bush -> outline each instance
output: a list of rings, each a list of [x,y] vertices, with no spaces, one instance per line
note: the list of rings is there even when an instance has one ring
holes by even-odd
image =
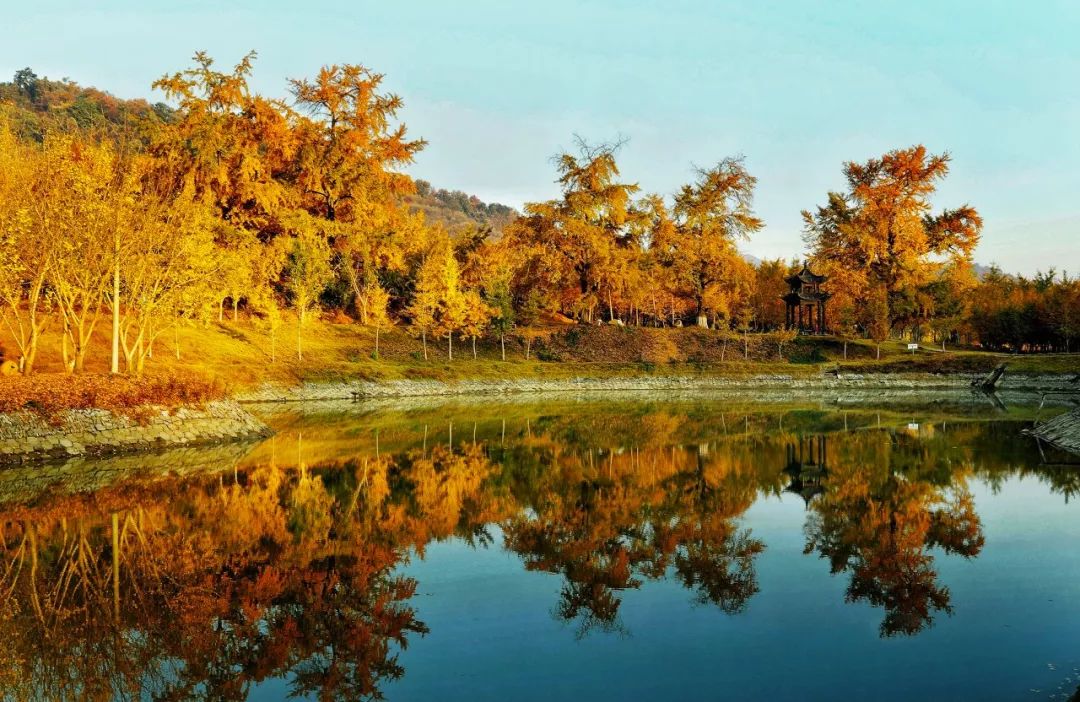
[[[799,364],[812,364],[826,362],[828,359],[820,348],[816,346],[808,350],[802,348],[790,355],[789,362]]]
[[[561,360],[559,356],[555,352],[545,348],[537,349],[536,357],[537,355],[538,360],[546,362],[557,362]]]

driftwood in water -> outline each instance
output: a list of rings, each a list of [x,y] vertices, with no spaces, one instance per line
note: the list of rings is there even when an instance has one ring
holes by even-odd
[[[1064,449],[1073,453],[1080,454],[1080,409],[1075,409],[1038,425],[1024,432],[1041,440]]]
[[[980,379],[972,380],[971,386],[988,391],[994,391],[998,382],[1005,372],[1007,364],[1002,363],[987,375]]]

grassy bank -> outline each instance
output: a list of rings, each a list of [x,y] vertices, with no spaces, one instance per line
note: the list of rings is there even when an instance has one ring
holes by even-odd
[[[1005,356],[972,350],[942,351],[922,349],[912,355],[899,341],[882,344],[880,360],[872,342],[848,342],[846,361],[843,342],[829,337],[788,340],[769,334],[741,335],[694,328],[669,329],[569,326],[549,326],[517,333],[506,340],[506,361],[502,360],[498,338],[478,339],[475,359],[470,341],[455,340],[454,359],[449,358],[446,340],[428,340],[426,360],[422,341],[399,328],[382,331],[376,357],[374,330],[349,322],[309,321],[302,333],[303,359],[296,357],[296,322],[282,324],[273,334],[264,322],[242,319],[170,330],[158,335],[144,381],[110,381],[101,377],[107,372],[108,354],[105,335],[97,336],[88,356],[87,375],[71,382],[63,374],[57,330],[45,333],[39,353],[35,377],[0,379],[0,408],[36,402],[50,406],[126,405],[142,399],[181,403],[189,393],[198,398],[243,390],[268,382],[291,384],[317,381],[418,379],[436,380],[593,377],[653,375],[701,375],[733,377],[772,374],[811,377],[833,369],[861,373],[928,373],[983,372],[1006,360],[1012,373],[1067,373],[1080,371],[1080,355]],[[14,343],[3,339],[10,358]]]

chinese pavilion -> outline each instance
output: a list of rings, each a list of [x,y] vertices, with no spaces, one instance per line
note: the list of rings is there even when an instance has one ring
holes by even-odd
[[[824,292],[821,287],[828,277],[812,273],[805,263],[800,272],[785,279],[790,288],[790,292],[782,298],[786,304],[786,328],[796,327],[800,332],[811,333],[826,333],[826,303],[830,296],[829,292]]]

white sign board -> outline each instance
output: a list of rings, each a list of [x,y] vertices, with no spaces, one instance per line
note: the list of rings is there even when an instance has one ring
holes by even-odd
[[[907,345],[907,349],[913,351],[918,349],[919,345],[916,343],[910,343],[908,344]]]

